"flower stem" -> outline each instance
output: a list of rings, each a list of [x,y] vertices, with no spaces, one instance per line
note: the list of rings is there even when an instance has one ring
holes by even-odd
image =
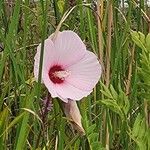
[[[112,23],[113,16],[112,5],[112,0],[110,0],[109,2],[108,11],[109,9],[108,18],[108,27],[107,34],[108,32],[107,40],[106,55],[106,85],[108,88],[110,81],[110,62],[111,46],[111,39]],[[106,124],[106,150],[109,150],[109,135],[108,124]],[[105,113],[107,114],[107,109]]]

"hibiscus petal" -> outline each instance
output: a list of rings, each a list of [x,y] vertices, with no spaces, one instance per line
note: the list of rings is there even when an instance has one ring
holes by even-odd
[[[55,62],[55,54],[54,45],[51,39],[49,38],[45,40],[44,49],[43,64],[42,73],[42,77],[43,75],[43,73],[46,69],[46,71],[50,69],[50,68]],[[38,80],[39,67],[40,57],[41,48],[41,44],[39,44],[39,46],[37,48],[37,52],[34,58],[35,62],[34,60],[34,75],[36,80]],[[43,80],[42,81],[43,83]]]
[[[81,90],[77,88],[66,82],[62,83],[64,84],[55,84],[54,87],[56,91],[59,98],[64,101],[64,99],[80,100],[84,97],[88,96],[92,91],[93,90],[87,91]]]
[[[50,80],[47,72],[44,72],[43,77],[43,81],[45,85],[50,93],[52,98],[58,97],[58,96],[54,87],[54,85],[51,80]]]
[[[53,39],[54,44],[57,57],[57,60],[58,64],[62,64],[64,66],[70,66],[72,64],[76,63],[78,61],[85,55],[86,51],[86,47],[85,45],[80,38],[75,32],[71,31],[62,31],[64,32],[59,32],[56,37],[56,38]]]
[[[83,59],[82,59],[78,62],[71,66],[66,69],[70,71],[70,76],[66,79],[66,83],[67,82],[73,86],[81,90],[88,90],[86,91],[92,90],[98,81],[101,75],[101,65],[99,63],[95,54],[89,51],[87,51],[87,52]]]

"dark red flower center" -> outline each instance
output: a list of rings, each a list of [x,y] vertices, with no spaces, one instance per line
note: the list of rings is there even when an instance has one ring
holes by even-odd
[[[55,84],[60,84],[64,82],[64,78],[59,75],[60,74],[62,74],[60,73],[65,71],[62,67],[58,65],[54,65],[54,66],[50,68],[49,73],[49,77],[51,81]]]

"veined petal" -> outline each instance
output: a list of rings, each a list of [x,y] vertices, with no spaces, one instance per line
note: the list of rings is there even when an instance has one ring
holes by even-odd
[[[47,72],[43,72],[43,81],[45,85],[50,93],[52,98],[58,97],[58,96],[54,87],[54,85],[50,79]]]
[[[49,38],[45,40],[44,49],[43,63],[42,76],[43,76],[44,69],[45,70],[49,70],[51,66],[55,63],[55,54],[54,45],[51,39]],[[35,62],[34,60],[34,75],[36,80],[38,80],[39,67],[40,57],[41,48],[41,44],[39,44],[39,46],[37,48],[37,52],[34,58]],[[43,82],[43,79],[42,80]]]
[[[66,80],[67,83],[81,90],[87,91],[92,90],[98,81],[101,75],[101,65],[99,63],[95,54],[89,51],[87,51],[85,56],[79,61],[73,65],[70,66],[66,69],[70,71],[70,75]]]
[[[64,99],[80,100],[84,97],[88,96],[92,91],[92,90],[87,91],[81,90],[78,88],[77,88],[66,82],[62,83],[64,84],[56,84],[54,85],[56,90],[56,92],[59,98],[64,101]]]
[[[85,55],[86,51],[86,47],[85,45],[80,38],[75,32],[71,31],[64,31],[62,32],[58,32],[57,36],[53,40],[56,53],[57,57],[57,60],[58,64],[62,64],[64,66],[70,66],[72,64],[76,63],[78,61]]]

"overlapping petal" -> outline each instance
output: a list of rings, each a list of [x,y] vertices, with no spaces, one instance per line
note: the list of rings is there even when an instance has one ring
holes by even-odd
[[[87,51],[85,56],[79,61],[77,62],[73,65],[70,66],[66,69],[69,70],[71,72],[69,77],[66,80],[67,83],[81,90],[86,91],[92,90],[98,81],[100,77],[101,73],[101,67],[97,58],[95,54],[89,51]]]
[[[56,92],[55,86],[50,79],[47,72],[44,72],[43,78],[41,79],[43,79],[43,83],[44,83],[48,90],[51,94],[52,98],[58,97],[57,90]]]
[[[80,38],[75,32],[71,31],[68,30],[68,31],[59,32],[56,38],[53,40],[56,53],[57,53],[57,60],[58,64],[62,64],[64,66],[72,65],[73,64],[80,60],[85,54],[86,53],[86,49],[85,45]]]
[[[68,99],[77,100],[77,101],[82,99],[84,97],[88,96],[92,91],[93,90],[88,91],[84,91],[79,89],[80,88],[75,87],[70,84],[66,82],[62,83],[64,84],[56,84],[55,87],[56,90],[58,95],[60,95],[63,99],[67,99],[68,97]]]

